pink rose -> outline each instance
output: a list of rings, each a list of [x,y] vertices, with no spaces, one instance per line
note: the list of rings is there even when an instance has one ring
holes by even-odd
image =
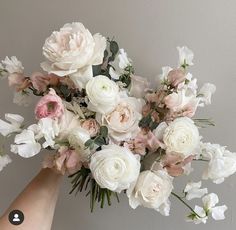
[[[176,69],[172,70],[169,72],[167,77],[169,82],[170,82],[173,87],[176,87],[185,80],[186,77],[184,71],[180,69]]]
[[[91,119],[88,119],[82,122],[81,127],[87,130],[92,138],[93,137],[94,137],[99,133],[100,127],[98,123],[95,119],[89,118]]]
[[[35,110],[36,118],[39,119],[47,117],[55,119],[56,118],[60,118],[64,113],[64,107],[61,98],[56,94],[55,90],[51,88],[48,94],[42,97],[40,100],[37,104]]]
[[[50,76],[48,75],[43,75],[42,73],[38,72],[34,72],[31,76],[30,78],[33,86],[37,91],[41,92],[45,92],[47,90],[47,86],[49,85],[50,80]]]
[[[149,86],[149,84],[147,80],[147,79],[140,76],[134,75],[132,75],[131,78],[131,83],[130,92],[131,96],[133,96],[139,98],[143,98],[145,94],[145,88],[146,90]]]
[[[76,172],[81,169],[82,163],[80,160],[79,155],[75,152],[77,151],[69,149],[66,147],[61,147],[58,152],[59,153],[54,154],[50,154],[45,157],[43,164],[43,168],[51,168],[55,170],[57,172],[63,175],[66,173],[67,173],[70,175]]]

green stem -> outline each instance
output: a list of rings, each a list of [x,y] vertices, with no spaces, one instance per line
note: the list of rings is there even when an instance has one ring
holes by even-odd
[[[209,160],[203,159],[193,159],[194,161],[198,161],[209,162]]]
[[[203,218],[197,214],[192,207],[185,202],[180,196],[173,192],[171,194],[177,198],[179,200],[187,207],[198,217],[201,218]]]

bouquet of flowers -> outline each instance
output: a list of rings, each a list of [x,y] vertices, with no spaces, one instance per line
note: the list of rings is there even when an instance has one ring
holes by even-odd
[[[35,72],[30,75],[25,73],[21,62],[14,56],[10,58],[6,57],[0,64],[0,76],[8,79],[9,84],[15,91],[14,102],[20,105],[28,105],[32,94],[40,97],[35,107],[34,115],[37,120],[35,124],[28,125],[24,124],[24,119],[21,115],[7,113],[4,120],[0,119],[0,132],[5,138],[14,135],[14,142],[11,146],[11,152],[26,158],[32,157],[40,153],[42,148],[49,150],[43,162],[43,168],[51,168],[62,174],[67,174],[71,178],[72,188],[70,193],[76,193],[86,190],[90,200],[91,212],[97,202],[102,208],[106,202],[110,206],[113,197],[119,201],[118,194],[123,191],[127,194],[130,206],[134,209],[140,205],[157,211],[168,217],[170,209],[170,196],[175,197],[189,208],[188,220],[198,223],[206,223],[209,216],[216,220],[224,219],[225,205],[218,206],[219,199],[215,193],[208,193],[208,188],[201,188],[201,181],[197,182],[190,181],[179,195],[173,191],[173,182],[175,178],[184,175],[191,175],[193,161],[205,164],[205,169],[202,175],[203,180],[209,179],[218,184],[223,182],[225,178],[236,172],[236,154],[217,144],[204,143],[198,129],[213,125],[212,119],[203,119],[193,118],[198,107],[203,107],[211,103],[211,97],[216,88],[213,84],[206,83],[199,89],[197,85],[197,81],[187,69],[193,65],[193,52],[186,47],[178,47],[179,59],[177,67],[162,67],[162,74],[158,77],[159,83],[150,85],[147,79],[136,75],[131,61],[124,49],[120,49],[115,39],[107,39],[98,33],[93,35],[86,29],[82,23],[65,24],[59,31],[53,32],[46,40],[42,50],[46,61],[40,64],[44,72]],[[5,154],[2,147],[0,158],[0,171],[11,161],[9,155]],[[202,205],[192,208],[187,201],[202,198]]]

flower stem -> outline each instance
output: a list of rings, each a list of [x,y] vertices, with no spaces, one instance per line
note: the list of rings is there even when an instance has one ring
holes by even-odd
[[[185,202],[180,196],[173,192],[171,194],[177,198],[179,200],[187,207],[198,217],[201,218],[203,218],[197,214],[192,207]]]

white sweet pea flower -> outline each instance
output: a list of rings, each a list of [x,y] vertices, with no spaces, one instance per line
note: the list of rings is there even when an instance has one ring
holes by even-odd
[[[131,59],[128,58],[127,53],[123,50],[125,49],[120,49],[114,61],[110,63],[114,68],[115,69],[111,68],[109,69],[109,73],[112,78],[118,80],[121,75],[124,74],[126,68],[132,65],[132,63]]]
[[[5,119],[11,123],[6,122],[1,119],[0,120],[0,133],[4,136],[8,136],[8,135],[16,132],[20,132],[22,130],[21,128],[23,121],[24,123],[24,118],[21,116],[20,115],[7,113],[6,115],[5,113]]]
[[[130,188],[127,190],[127,194],[129,201],[130,206],[134,209],[141,205],[145,207],[154,209],[167,217],[169,215],[170,203],[168,199],[170,195],[173,188],[172,182],[173,178],[169,176],[167,172],[163,170],[159,170],[154,172],[148,170],[140,173],[140,174],[136,182],[132,184]]]
[[[119,192],[119,193],[123,190],[130,188],[131,183],[135,182],[139,174],[140,168],[139,156],[135,156],[129,149],[116,145],[110,144],[112,145],[107,145],[103,147],[103,149],[99,151],[94,153],[91,158],[90,167],[93,176],[96,181],[102,188],[106,188],[112,191]]]
[[[221,220],[225,219],[225,217],[224,213],[227,209],[227,205],[217,206],[216,205],[219,201],[218,197],[215,193],[211,193],[202,198],[204,210],[209,214],[207,215],[211,214],[213,219],[217,220]]]
[[[198,224],[202,223],[206,224],[208,217],[205,210],[203,210],[205,209],[201,207],[196,205],[194,209],[194,212],[196,213],[192,213],[188,216],[188,220],[187,218],[186,221],[196,223],[194,224]]]
[[[2,171],[4,167],[5,167],[10,163],[12,162],[11,158],[7,155],[0,155],[0,171]]]
[[[195,126],[193,121],[189,118],[185,117],[181,117],[176,119],[172,122],[169,125],[169,126],[165,129],[163,137],[164,144],[165,142],[167,152],[172,152],[176,154],[178,154],[185,158],[193,154],[195,150],[198,145],[200,140],[198,128]]]
[[[192,63],[194,56],[194,55],[192,51],[192,50],[189,49],[185,46],[181,47],[177,47],[177,49],[179,53],[179,66],[191,66],[193,65],[193,61]]]
[[[111,80],[107,77],[102,75],[98,75],[90,80],[87,84],[86,86],[86,90],[89,100],[88,108],[93,111],[98,112],[102,114],[106,114],[110,112],[115,108],[118,103],[119,97],[119,88],[115,82]]]
[[[187,194],[186,197],[187,200],[191,200],[195,198],[200,198],[204,195],[208,193],[208,192],[207,188],[200,189],[201,187],[201,183],[202,185],[201,181],[200,181],[196,183],[192,182],[188,183],[185,188],[184,191]]]
[[[40,144],[36,142],[34,132],[31,130],[23,130],[21,133],[16,135],[15,138],[14,143],[15,141],[15,145],[11,145],[11,152],[18,154],[22,157],[27,158],[32,157],[40,152],[41,148],[41,146]]]
[[[45,148],[49,146],[53,148],[55,144],[55,139],[59,134],[59,128],[58,121],[50,118],[43,118],[39,120],[38,125],[38,129],[43,137],[44,137],[45,141],[43,144],[44,149]]]
[[[82,162],[88,162],[91,156],[91,151],[90,149],[85,147],[85,143],[90,139],[90,135],[88,131],[87,130],[82,128],[83,127],[77,127],[73,130],[71,130],[71,132],[68,138],[70,144],[76,151],[79,155]]]
[[[212,94],[214,94],[216,90],[216,86],[213,84],[209,83],[205,83],[200,90],[199,93],[201,101],[207,105],[211,104],[211,100]]]
[[[89,79],[91,79],[93,75],[92,69],[92,65],[97,65],[102,64],[104,53],[106,46],[106,38],[98,34],[92,35],[89,30],[85,28],[83,24],[78,22],[65,24],[59,31],[53,32],[49,38],[47,38],[43,47],[43,55],[46,57],[47,61],[42,63],[41,66],[43,69],[49,73],[53,73],[59,76],[64,76],[69,75],[74,83],[78,87],[84,88]]]
[[[168,66],[164,66],[163,68],[162,66],[162,72],[159,76],[159,77],[161,81],[162,82],[163,82],[167,81],[167,77],[169,73],[172,69],[172,68]]]
[[[204,158],[209,159],[208,167],[205,171],[203,175],[203,179],[209,179],[213,180],[213,182],[218,184],[223,182],[225,178],[229,177],[230,176],[236,172],[236,153],[233,153],[229,151],[224,147],[217,144],[205,143],[201,143],[201,154],[202,154]]]
[[[10,57],[12,58],[6,57],[2,62],[4,66],[5,64],[5,68],[3,69],[7,70],[7,72],[11,74],[14,73],[23,73],[24,67],[23,67],[21,62],[14,56]]]

